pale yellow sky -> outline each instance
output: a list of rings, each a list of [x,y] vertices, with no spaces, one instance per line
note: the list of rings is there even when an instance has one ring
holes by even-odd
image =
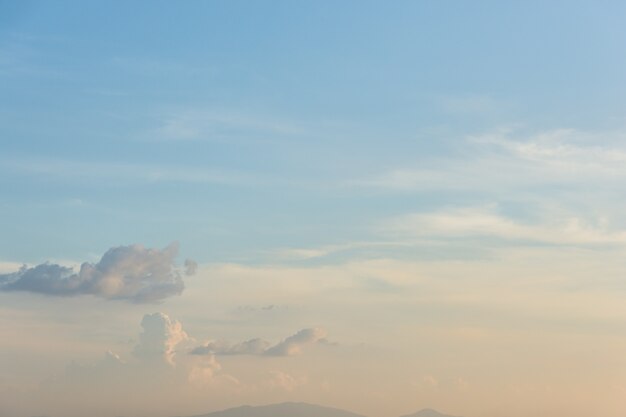
[[[118,414],[166,416],[207,412],[245,403],[258,404],[294,400],[336,406],[374,417],[392,417],[429,407],[467,417],[513,417],[529,415],[567,417],[595,415],[621,417],[626,410],[622,400],[626,387],[626,339],[623,320],[626,308],[615,289],[622,285],[614,265],[622,264],[623,250],[512,247],[495,249],[484,259],[448,261],[356,260],[345,263],[304,267],[272,265],[250,266],[231,264],[201,265],[196,275],[188,278],[185,293],[160,305],[133,304],[82,297],[59,299],[25,294],[3,293],[0,320],[4,337],[0,341],[2,406],[19,416],[44,414],[78,416],[96,406],[102,416]],[[321,328],[327,335],[321,342],[312,337],[281,357],[257,352],[234,354],[190,355],[192,349],[212,341],[227,347],[257,337],[274,346],[301,329]],[[173,327],[157,329],[147,349],[153,356],[143,358],[138,352],[143,314],[162,310]]]

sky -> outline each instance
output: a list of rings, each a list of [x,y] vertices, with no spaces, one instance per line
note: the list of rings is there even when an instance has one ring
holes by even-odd
[[[428,407],[463,417],[623,417],[626,413],[626,218],[626,53],[626,3],[615,1],[392,1],[215,1],[53,2],[0,0],[0,415],[8,417],[166,417],[199,414],[245,404],[302,401],[347,409],[371,417],[395,417]]]

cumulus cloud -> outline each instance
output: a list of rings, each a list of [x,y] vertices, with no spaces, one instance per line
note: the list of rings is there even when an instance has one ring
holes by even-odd
[[[142,329],[138,336],[138,341],[130,356],[123,358],[109,351],[103,357],[92,362],[71,361],[66,367],[64,372],[53,375],[41,382],[37,391],[29,394],[29,399],[36,398],[33,402],[37,409],[54,415],[103,417],[121,415],[148,415],[163,416],[183,413],[191,415],[192,409],[188,402],[192,399],[199,400],[211,395],[218,397],[218,393],[231,392],[237,389],[239,381],[221,370],[221,365],[213,355],[200,356],[176,355],[176,351],[190,339],[180,322],[163,313],[145,314],[141,322]],[[33,411],[30,415],[40,415],[41,411]],[[19,414],[0,412],[2,416]]]
[[[179,321],[171,319],[168,315],[158,312],[159,313],[147,314],[143,317],[141,324],[143,331],[139,337],[139,342],[132,353],[137,357],[143,359],[163,361],[168,364],[174,365],[175,347],[180,343],[189,339],[187,333],[183,330],[182,325]]]
[[[194,355],[255,355],[278,356],[292,356],[301,353],[304,346],[316,343],[322,343],[326,342],[326,331],[321,328],[307,328],[299,331],[273,346],[268,342],[259,338],[252,339],[233,345],[219,341],[211,341],[201,346],[194,348],[190,353]]]
[[[178,252],[178,243],[173,243],[161,250],[146,248],[139,244],[110,248],[96,264],[84,262],[77,273],[71,268],[55,264],[46,263],[31,267],[24,266],[17,272],[0,275],[0,291],[25,291],[55,296],[74,296],[84,294],[89,294],[109,299],[121,299],[136,302],[156,302],[183,292],[184,284],[181,274],[174,262]],[[193,274],[197,267],[195,261],[187,260],[185,264],[187,275]]]
[[[255,355],[265,355],[272,345],[261,339],[253,339],[231,345],[213,341],[202,355],[179,354],[186,351],[193,340],[186,332],[182,323],[162,312],[155,312],[143,316],[136,344],[131,353],[124,351],[120,357],[110,351],[94,361],[86,362],[73,361],[67,365],[65,372],[58,372],[41,382],[35,394],[29,396],[35,406],[32,416],[40,414],[40,410],[56,415],[80,416],[149,415],[161,416],[187,414],[198,414],[198,404],[210,405],[214,401],[235,401],[243,395],[251,395],[260,398],[283,395],[287,392],[297,392],[308,383],[306,373],[295,372],[291,369],[267,369],[277,364],[273,360],[249,361],[241,357],[234,357],[222,367],[217,356],[211,350],[233,355],[247,353]],[[280,342],[277,346],[296,343],[302,345],[316,341],[326,332],[318,329],[304,329]],[[294,349],[284,349],[284,354],[294,354]]]

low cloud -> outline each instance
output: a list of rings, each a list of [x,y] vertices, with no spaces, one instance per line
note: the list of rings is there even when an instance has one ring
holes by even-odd
[[[222,394],[238,389],[239,380],[221,371],[221,366],[213,355],[200,356],[176,355],[177,350],[186,349],[185,345],[190,339],[181,323],[163,312],[144,315],[137,343],[131,355],[125,358],[110,351],[96,361],[90,362],[73,361],[66,366],[65,372],[57,373],[41,382],[38,390],[29,393],[19,400],[33,402],[33,411],[26,415],[40,415],[44,412],[56,416],[88,416],[100,417],[126,415],[148,415],[161,416],[186,414],[190,415],[196,410],[188,401],[200,401],[207,396],[218,398]],[[19,414],[0,412],[2,416]]]
[[[170,296],[182,294],[184,284],[181,274],[174,261],[178,253],[178,243],[173,243],[162,250],[146,248],[139,244],[110,248],[96,264],[84,262],[77,273],[71,268],[55,264],[46,263],[31,267],[24,266],[17,272],[0,275],[0,291],[24,291],[54,296],[72,296],[88,294],[108,299],[121,299],[139,303],[146,302],[158,302]],[[185,264],[187,276],[194,273],[197,266],[194,261],[188,260]]]
[[[211,341],[201,346],[194,348],[190,353],[194,355],[254,355],[277,356],[293,356],[301,353],[302,349],[307,345],[326,342],[326,331],[321,328],[307,328],[299,331],[273,346],[268,342],[259,338],[252,339],[233,345],[219,341]]]
[[[271,390],[277,389],[286,391],[291,392],[304,385],[307,381],[306,377],[295,377],[285,372],[281,371],[272,371],[269,373],[270,377],[266,382],[266,384]]]
[[[187,333],[182,329],[182,325],[179,321],[171,319],[166,314],[158,312],[159,313],[147,314],[143,317],[141,324],[143,331],[139,337],[139,342],[132,353],[139,358],[151,360],[163,361],[174,366],[175,347],[180,343],[189,339]]]
[[[276,345],[268,349],[265,353],[266,355],[275,356],[291,356],[299,354],[304,346],[327,340],[325,338],[327,334],[325,330],[321,328],[307,328],[299,331],[295,334],[285,339]]]
[[[215,341],[211,341],[201,346],[194,348],[190,353],[194,355],[206,355],[210,354],[225,355],[261,355],[269,348],[270,343],[260,338],[256,338],[232,345],[225,342]]]

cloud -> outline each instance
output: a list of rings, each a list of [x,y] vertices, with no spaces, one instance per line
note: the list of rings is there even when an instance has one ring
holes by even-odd
[[[79,274],[74,274],[73,269],[59,265],[44,263],[31,268],[23,265],[18,272],[8,274],[0,275],[0,283],[3,283],[2,290],[7,291],[28,291],[48,294],[49,295],[72,295],[87,292],[81,285],[82,281]]]
[[[190,401],[198,402],[209,396],[216,398],[223,394],[237,389],[239,383],[237,379],[221,371],[221,366],[213,355],[200,356],[176,355],[176,351],[190,339],[180,322],[161,312],[145,315],[141,322],[142,330],[138,336],[138,341],[131,355],[125,359],[110,351],[94,361],[85,362],[71,361],[65,368],[65,372],[57,372],[40,382],[36,391],[28,393],[29,401],[33,402],[34,412],[25,415],[40,415],[44,412],[51,415],[101,417],[123,415],[150,415],[161,416],[186,414],[191,416],[197,410],[190,406]],[[0,384],[0,399],[3,399]],[[19,415],[15,413],[6,415]]]
[[[94,363],[85,365],[74,361],[67,365],[65,372],[67,379],[81,383],[87,382],[91,379],[95,378],[102,379],[115,378],[121,373],[125,371],[126,362],[121,359],[120,356],[108,350],[101,359]]]
[[[270,378],[266,382],[266,383],[270,389],[278,389],[290,392],[293,391],[306,383],[307,381],[306,377],[295,377],[287,373],[280,371],[269,371]]]
[[[196,273],[198,266],[197,262],[194,262],[196,261],[190,259],[186,259],[184,263],[185,269],[185,275],[192,275]]]
[[[194,348],[190,353],[194,355],[205,355],[209,354],[226,355],[262,355],[269,347],[271,343],[259,338],[255,338],[237,344],[231,345],[225,342],[215,341],[211,341],[201,346]]]
[[[369,178],[348,182],[348,185],[400,191],[425,190],[458,190],[511,192],[516,189],[526,190],[530,186],[544,188],[558,186],[573,186],[596,185],[600,188],[613,184],[621,184],[626,176],[626,148],[622,145],[624,133],[620,132],[586,132],[573,129],[555,129],[523,134],[511,129],[499,129],[485,134],[469,136],[459,145],[457,154],[439,158],[419,160],[412,166],[400,166]]]
[[[339,244],[332,244],[311,248],[283,248],[270,252],[280,260],[293,261],[305,261],[340,254],[351,255],[360,251],[376,250],[378,254],[379,252],[387,248],[394,249],[398,247],[407,246],[406,242],[396,241],[356,241]]]
[[[0,283],[2,283],[2,277],[6,277],[10,272],[17,270],[19,270],[23,265],[18,263],[12,262],[6,262],[0,261]]]
[[[397,234],[425,238],[451,239],[477,237],[482,238],[488,237],[520,242],[531,242],[556,245],[604,245],[611,244],[622,245],[626,243],[626,230],[610,230],[607,218],[589,219],[562,211],[540,213],[539,219],[531,222],[506,216],[498,212],[495,206],[486,206],[482,207],[462,207],[422,213],[414,213],[398,217],[387,222],[384,227],[387,233]]]
[[[143,318],[141,324],[143,331],[139,337],[139,342],[132,353],[139,358],[151,360],[162,360],[170,365],[174,365],[175,347],[180,343],[189,339],[187,333],[182,329],[182,325],[179,321],[171,319],[168,315],[160,312],[150,314],[146,314]]]
[[[435,104],[439,105],[444,111],[454,114],[469,114],[473,115],[480,114],[486,114],[493,113],[501,109],[504,103],[501,101],[486,95],[466,95],[462,96],[443,96],[435,97]]]
[[[256,116],[206,109],[188,109],[164,117],[160,126],[147,132],[146,135],[151,141],[160,140],[172,141],[193,140],[232,141],[237,139],[249,142],[254,138],[263,138],[269,135],[273,137],[299,135],[303,133],[302,127],[286,121],[273,119],[269,115]]]
[[[0,158],[0,171],[14,173],[20,175],[41,176],[80,183],[87,183],[96,182],[100,185],[107,184],[113,186],[121,184],[170,183],[213,184],[221,184],[237,186],[258,185],[274,183],[279,179],[268,177],[261,177],[258,173],[254,175],[250,173],[216,169],[205,167],[139,164],[124,164],[114,161],[90,161],[47,158],[21,158],[17,156]],[[74,172],[81,172],[81,176],[76,176]]]
[[[299,331],[295,334],[285,339],[276,345],[268,349],[265,353],[266,355],[275,356],[292,356],[300,353],[303,347],[324,340],[327,334],[325,330],[321,328],[307,328]]]
[[[88,294],[108,299],[120,299],[135,302],[156,302],[173,295],[181,294],[185,286],[180,273],[175,266],[174,260],[178,252],[178,243],[173,243],[162,250],[145,248],[141,245],[120,246],[109,249],[96,264],[84,262],[77,273],[71,268],[55,264],[45,263],[31,268],[24,266],[17,272],[0,275],[0,291],[24,291],[54,296],[72,296]],[[186,264],[187,274],[195,272],[195,262]]]
[[[268,342],[259,338],[252,339],[233,345],[219,341],[211,341],[190,351],[191,355],[254,355],[277,356],[293,356],[301,353],[303,347],[310,344],[327,342],[325,338],[327,333],[323,328],[307,328],[299,331],[273,346]]]

